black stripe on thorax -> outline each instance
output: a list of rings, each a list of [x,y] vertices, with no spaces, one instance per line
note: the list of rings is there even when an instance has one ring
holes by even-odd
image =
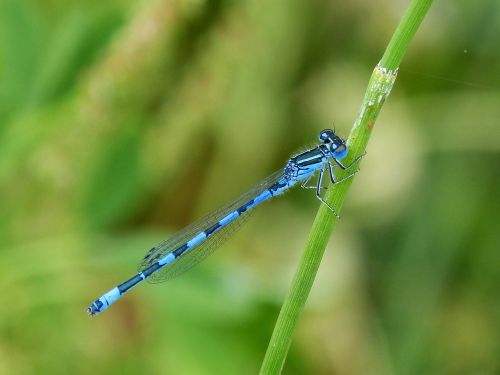
[[[294,157],[295,161],[299,167],[310,166],[308,165],[316,164],[322,161],[324,155],[319,148],[314,148],[314,149],[306,151]]]

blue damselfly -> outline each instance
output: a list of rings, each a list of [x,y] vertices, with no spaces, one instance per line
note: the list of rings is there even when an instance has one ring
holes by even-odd
[[[188,226],[169,239],[161,242],[149,250],[139,264],[138,274],[107,292],[88,307],[87,312],[91,315],[95,315],[103,311],[127,292],[145,280],[155,283],[166,281],[192,267],[204,259],[232,235],[251,209],[263,202],[288,190],[299,182],[303,188],[314,188],[318,199],[337,215],[336,210],[326,202],[321,195],[321,189],[325,189],[322,185],[324,174],[328,173],[331,183],[335,184],[353,176],[355,172],[340,180],[335,179],[333,168],[337,166],[345,170],[351,168],[362,156],[357,157],[349,166],[343,165],[340,160],[347,155],[348,149],[344,140],[335,134],[333,130],[327,129],[320,132],[318,145],[303,152],[289,159],[286,166],[262,181],[256,186],[231,203],[212,214]],[[318,179],[315,186],[308,186],[309,179],[318,173]]]

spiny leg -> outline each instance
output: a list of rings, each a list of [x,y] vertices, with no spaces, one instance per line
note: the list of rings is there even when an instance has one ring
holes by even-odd
[[[340,218],[335,209],[324,200],[320,193],[321,192],[321,188],[322,180],[324,172],[324,169],[322,168],[319,173],[318,184],[317,182],[316,193],[316,197],[324,204],[334,213],[337,218]]]
[[[310,176],[309,176],[302,182],[301,187],[302,188],[315,188],[315,185],[314,187],[312,186],[306,186],[307,184],[310,180],[312,176],[311,174]]]
[[[332,185],[335,185],[340,183],[354,176],[359,170],[357,170],[347,176],[346,176],[339,180],[335,180],[334,172],[333,171],[333,167],[329,160],[328,162],[330,179],[332,183]]]
[[[308,189],[317,189],[317,185],[311,186],[307,186],[307,184],[313,176],[314,175],[311,175],[308,177],[302,182],[301,187],[301,188]],[[327,190],[329,188],[321,186],[321,189]]]
[[[366,152],[354,159],[348,166],[344,166],[340,161],[335,158],[332,159],[335,161],[335,162],[341,169],[346,170],[350,168],[355,164],[361,160],[366,154]]]
[[[333,167],[330,161],[331,160],[328,160],[328,164],[329,170],[330,179],[333,185],[337,184],[336,183],[334,174],[333,169]]]

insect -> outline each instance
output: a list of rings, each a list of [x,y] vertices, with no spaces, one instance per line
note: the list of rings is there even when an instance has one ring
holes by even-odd
[[[331,210],[338,217],[336,210],[326,202],[321,195],[321,189],[325,189],[322,185],[324,176],[327,172],[333,185],[353,176],[356,172],[352,173],[340,180],[335,179],[333,170],[336,165],[344,170],[349,169],[365,155],[358,156],[349,166],[343,165],[340,160],[347,155],[348,149],[344,140],[335,134],[335,130],[325,129],[319,133],[319,144],[315,147],[307,150],[289,159],[286,166],[262,181],[252,189],[245,193],[236,200],[208,216],[186,227],[171,238],[159,243],[149,250],[139,264],[138,273],[128,280],[112,289],[96,300],[88,307],[87,311],[91,316],[96,315],[105,310],[123,295],[145,280],[155,283],[166,281],[182,273],[203,260],[224,242],[230,235],[234,233],[248,215],[249,211],[259,204],[273,197],[280,195],[300,182],[302,188],[315,188],[317,198]],[[318,172],[318,179],[315,186],[308,186],[308,181]]]

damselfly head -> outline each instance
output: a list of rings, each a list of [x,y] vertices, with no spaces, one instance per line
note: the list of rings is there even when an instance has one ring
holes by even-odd
[[[330,129],[325,129],[320,132],[319,136],[319,140],[325,144],[330,150],[335,158],[339,159],[343,157],[347,154],[347,147],[344,140],[335,134],[335,131]]]

